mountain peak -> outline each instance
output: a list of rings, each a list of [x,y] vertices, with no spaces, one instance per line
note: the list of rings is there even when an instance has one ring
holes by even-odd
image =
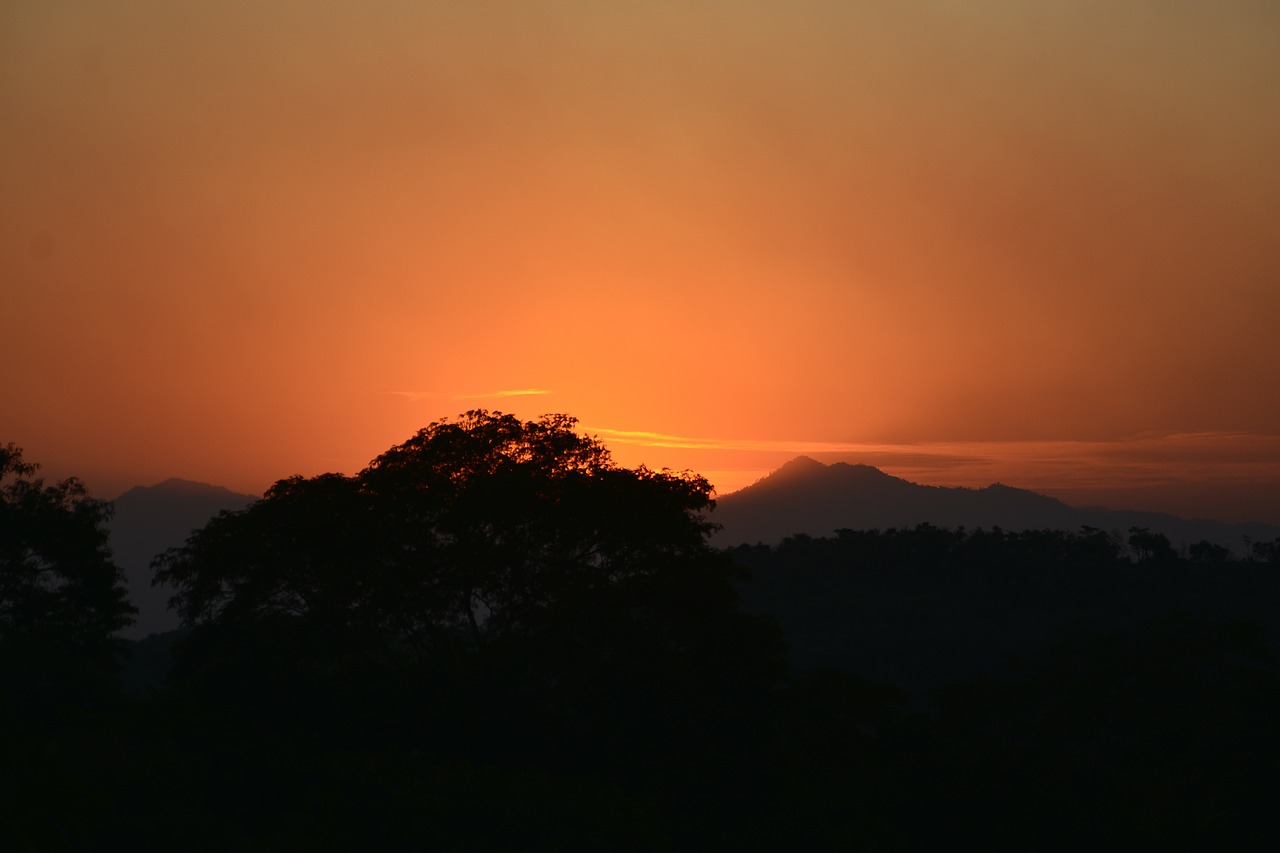
[[[1274,537],[1276,528],[1230,525],[1184,520],[1161,514],[1074,508],[1051,496],[997,482],[982,488],[926,486],[901,479],[869,465],[838,462],[828,466],[802,455],[752,486],[717,499],[716,520],[720,527],[712,542],[722,546],[756,542],[776,543],[791,535],[830,536],[840,529],[908,529],[924,522],[947,528],[987,528],[1074,531],[1085,525],[1108,531],[1123,531],[1135,526],[1149,528],[1169,537],[1175,543],[1194,542],[1203,539],[1234,547],[1245,534],[1257,539]]]
[[[901,488],[910,484],[872,466],[854,463],[838,462],[828,465],[801,454],[751,485],[725,496],[752,500],[764,498],[767,494],[778,496],[786,494],[801,496],[817,490],[825,493],[850,488],[860,488],[876,490]]]
[[[137,639],[152,633],[177,628],[177,618],[167,607],[172,588],[152,585],[151,561],[170,547],[180,546],[197,529],[201,528],[220,512],[242,510],[258,500],[257,496],[237,493],[225,487],[171,477],[155,485],[134,487],[113,500],[114,514],[108,526],[113,557],[124,572],[132,601],[139,610],[136,624],[124,632],[124,636]]]
[[[828,466],[806,455],[801,455],[794,458],[750,485],[738,490],[738,493],[794,483],[807,482],[820,475],[827,470]]]
[[[825,470],[828,466],[806,455],[800,455],[781,466],[774,474],[789,473],[806,473],[816,471]]]
[[[827,465],[806,455],[800,455],[791,460],[772,473],[767,479],[771,479],[779,475],[787,476],[794,475],[810,475],[824,473],[845,476],[873,476],[879,478],[895,479],[892,476],[873,466],[860,463],[853,463],[840,461]]]
[[[716,520],[722,526],[716,541],[726,544],[747,541],[779,541],[785,536],[798,533],[824,537],[841,528],[875,529],[908,528],[927,522],[944,527],[981,527],[1074,529],[1079,524],[1069,507],[1051,498],[1001,484],[980,489],[925,486],[901,479],[870,465],[846,462],[825,465],[808,457],[798,457],[753,486],[719,499]]]
[[[159,497],[207,497],[230,498],[238,501],[244,498],[256,498],[256,496],[242,495],[222,486],[175,477],[172,477],[150,486],[136,486],[121,494],[116,500],[123,498],[131,500],[145,495]]]
[[[865,479],[896,480],[897,478],[874,466],[860,463],[837,462],[829,467],[847,477],[859,477]]]

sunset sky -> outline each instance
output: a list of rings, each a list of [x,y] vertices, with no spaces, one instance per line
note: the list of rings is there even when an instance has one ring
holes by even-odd
[[[1085,502],[1280,522],[1280,5],[1270,0],[694,0],[218,1],[8,0],[0,8],[0,278],[3,312],[0,442],[15,441],[53,477],[77,474],[101,497],[177,475],[257,493],[282,476],[355,470],[426,423],[473,408],[573,414],[625,464],[696,469],[730,492],[798,454],[865,462],[922,483],[982,486],[996,480]]]

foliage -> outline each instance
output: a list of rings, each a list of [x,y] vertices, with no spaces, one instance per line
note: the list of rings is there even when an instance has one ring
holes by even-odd
[[[114,634],[132,622],[133,607],[128,603],[121,570],[112,563],[104,525],[110,514],[110,505],[89,498],[82,483],[72,478],[50,485],[35,476],[39,466],[24,461],[20,449],[11,443],[0,447],[0,674],[6,684],[22,688],[5,691],[13,706],[7,711],[39,715],[44,707],[66,701],[68,691],[79,691],[110,673],[119,643]]]
[[[711,487],[701,476],[616,467],[599,441],[574,433],[575,419],[559,414],[524,423],[510,415],[473,410],[455,421],[436,421],[356,474],[284,479],[247,510],[223,514],[156,562],[156,579],[176,588],[174,603],[192,633],[179,660],[178,676],[216,690],[221,699],[245,689],[255,701],[293,706],[306,695],[328,704],[345,694],[350,714],[375,714],[378,729],[426,729],[426,715],[456,740],[512,751],[537,739],[591,745],[587,751],[670,754],[676,732],[712,740],[727,708],[770,685],[781,670],[780,645],[765,621],[739,613],[731,584],[732,562],[706,545]],[[412,709],[413,719],[397,718],[393,706]],[[370,697],[395,696],[379,706]]]
[[[1168,538],[1162,534],[1155,533],[1146,528],[1130,527],[1128,543],[1140,562],[1149,562],[1166,563],[1176,559],[1176,554]]]
[[[1206,540],[1202,540],[1189,545],[1188,556],[1191,561],[1198,563],[1215,564],[1220,565],[1230,560],[1232,552],[1227,547]]]
[[[1272,540],[1250,543],[1249,555],[1255,561],[1276,565],[1280,565],[1280,536]]]

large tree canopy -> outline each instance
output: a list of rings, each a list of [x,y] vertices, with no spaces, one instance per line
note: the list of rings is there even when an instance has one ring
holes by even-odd
[[[383,673],[403,682],[405,673],[476,673],[531,702],[559,706],[597,702],[631,706],[646,688],[687,701],[698,690],[733,702],[733,685],[775,678],[781,647],[767,626],[738,612],[730,579],[732,563],[705,543],[712,487],[699,475],[618,467],[598,440],[574,433],[575,419],[558,414],[527,422],[499,413],[472,410],[454,421],[439,420],[380,456],[354,477],[332,474],[279,481],[263,499],[241,512],[225,513],[156,561],[157,579],[175,586],[174,606],[194,633],[187,652],[187,668],[243,670],[249,660],[274,690],[301,673],[306,684],[348,684]]]
[[[354,478],[334,474],[282,480],[248,510],[220,515],[182,547],[157,560],[157,578],[177,587],[175,603],[187,626],[278,619],[308,620],[374,632],[384,641],[383,653],[438,656],[532,630],[542,615],[567,596],[659,574],[681,561],[695,565],[713,558],[702,539],[709,526],[699,513],[711,505],[709,484],[699,476],[617,468],[599,442],[573,433],[574,419],[557,414],[524,424],[512,416],[473,410],[454,422],[438,421],[380,456]]]

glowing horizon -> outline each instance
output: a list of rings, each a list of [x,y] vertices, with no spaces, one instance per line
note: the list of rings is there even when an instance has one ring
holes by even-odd
[[[1274,436],[1278,435],[1280,199],[1280,8],[1241,0],[1212,4],[910,0],[895,4],[674,2],[406,4],[397,0],[270,5],[13,1],[0,10],[0,260],[11,324],[0,353],[10,366],[0,432],[54,475],[76,474],[103,493],[177,475],[256,492],[284,475],[355,470],[423,425],[475,405],[509,408],[524,418],[555,410],[607,428],[619,462],[715,472],[726,488],[786,462],[786,453],[865,454],[925,483],[979,485],[988,475],[1033,489],[1108,489],[1133,504],[1205,485],[1224,513],[1280,516]]]

